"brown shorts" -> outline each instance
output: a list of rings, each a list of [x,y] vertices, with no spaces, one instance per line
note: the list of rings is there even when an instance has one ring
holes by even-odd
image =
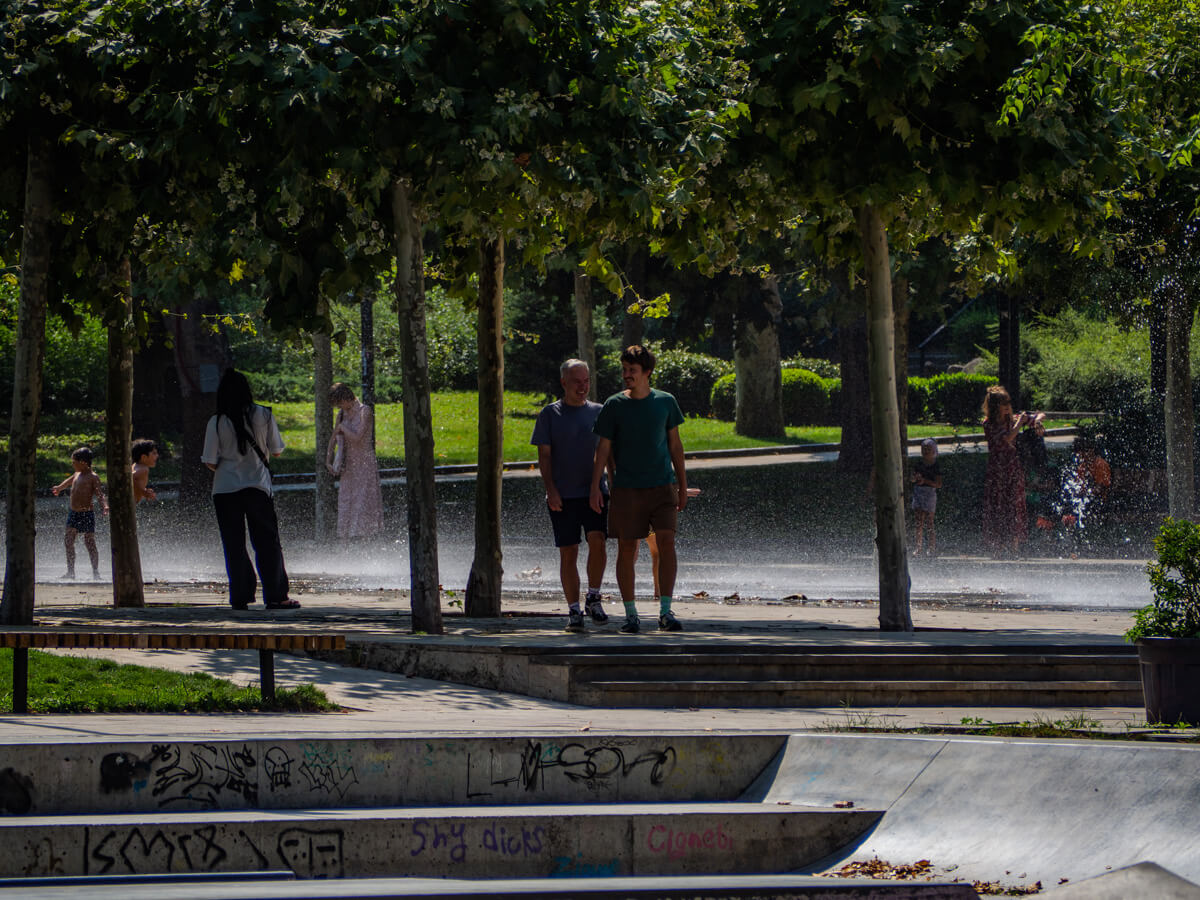
[[[652,528],[656,531],[676,531],[678,518],[678,499],[677,486],[673,484],[650,488],[616,488],[612,490],[609,511],[609,534],[619,539],[638,540],[646,537]]]

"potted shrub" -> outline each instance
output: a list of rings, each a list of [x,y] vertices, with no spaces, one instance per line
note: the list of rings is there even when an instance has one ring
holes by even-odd
[[[1184,721],[1200,725],[1200,526],[1190,521],[1166,518],[1154,542],[1157,558],[1148,564],[1147,570],[1154,598],[1152,603],[1136,612],[1134,625],[1125,637],[1137,644],[1147,721],[1173,723]]]

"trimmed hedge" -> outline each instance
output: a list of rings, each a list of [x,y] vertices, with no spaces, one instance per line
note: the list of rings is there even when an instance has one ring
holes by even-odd
[[[782,369],[782,397],[783,413],[785,425],[792,426],[811,425],[824,423],[828,419],[830,406],[829,389],[825,379],[818,375],[805,369]]]
[[[958,424],[981,421],[981,407],[988,387],[998,382],[993,377],[966,373],[949,373],[928,378],[912,377],[908,379],[908,422],[942,421]],[[809,370],[784,368],[782,372],[784,421],[789,426],[840,423],[842,387],[840,378],[822,378]],[[733,421],[736,414],[736,383],[734,373],[720,377],[714,384],[710,399],[712,415],[720,420]]]
[[[710,403],[711,413],[715,418],[725,421],[734,421],[736,414],[736,386],[734,373],[728,373],[717,379],[713,386],[710,396]]]
[[[732,362],[701,354],[678,350],[656,351],[656,361],[651,381],[653,387],[674,394],[684,415],[708,416],[712,411],[712,392],[717,380],[732,370]]]
[[[782,361],[781,368],[788,369],[795,368],[808,370],[824,378],[840,378],[840,364],[836,361],[818,358],[812,358],[797,354]]]
[[[954,425],[982,421],[982,406],[988,387],[998,383],[993,376],[963,373],[947,373],[934,376],[926,380],[927,399],[926,408],[929,415],[934,421],[943,421]]]
[[[931,420],[929,408],[929,378],[918,376],[910,376],[907,380],[907,420],[910,424],[927,422]]]
[[[831,419],[831,394],[835,389],[840,399],[840,379],[825,379],[806,369],[785,368],[781,370],[783,415],[786,426],[795,426],[823,424]],[[732,372],[719,378],[714,384],[709,398],[713,416],[724,421],[733,421],[736,416],[736,377]]]

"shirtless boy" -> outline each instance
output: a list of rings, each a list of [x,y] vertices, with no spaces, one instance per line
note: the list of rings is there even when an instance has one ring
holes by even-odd
[[[135,504],[144,499],[151,500],[156,500],[156,493],[148,484],[150,469],[156,465],[159,455],[155,442],[145,438],[135,440],[132,445],[132,476]]]
[[[95,518],[93,507],[96,497],[101,501],[103,513],[109,514],[109,505],[99,478],[91,467],[93,455],[89,447],[82,447],[71,453],[74,473],[51,490],[56,497],[63,491],[69,489],[69,511],[66,524],[65,543],[68,568],[64,578],[75,578],[75,542],[77,534],[82,533],[85,546],[88,552],[95,578],[99,578],[99,555],[95,540]]]

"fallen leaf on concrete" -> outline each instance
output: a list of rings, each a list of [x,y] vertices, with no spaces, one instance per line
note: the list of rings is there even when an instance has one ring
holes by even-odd
[[[838,877],[848,878],[861,877],[878,879],[901,880],[915,879],[921,877],[930,878],[932,866],[929,860],[920,860],[912,864],[893,864],[875,857],[871,860],[852,862],[833,873]]]

